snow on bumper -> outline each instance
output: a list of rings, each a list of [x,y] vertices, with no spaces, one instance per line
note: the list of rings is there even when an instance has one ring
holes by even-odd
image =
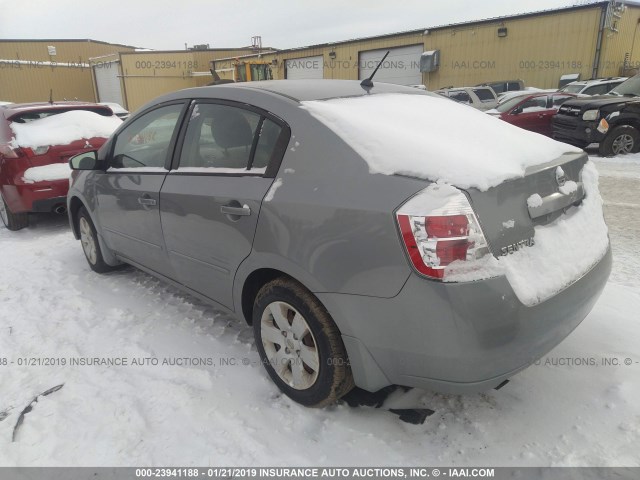
[[[562,216],[550,224],[535,227],[535,245],[517,251],[509,255],[496,258],[488,256],[471,265],[454,262],[446,272],[444,280],[448,282],[460,282],[478,280],[504,275],[520,301],[527,306],[536,305],[552,297],[582,277],[605,256],[609,247],[608,229],[604,220],[601,197],[598,188],[598,172],[593,162],[587,162],[582,171],[582,181],[586,194],[581,206],[572,207]]]

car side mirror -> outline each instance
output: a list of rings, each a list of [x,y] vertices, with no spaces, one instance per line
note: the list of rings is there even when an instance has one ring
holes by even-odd
[[[91,150],[76,155],[70,158],[69,165],[72,170],[95,170],[99,169],[99,163],[97,157],[97,150]]]
[[[517,115],[523,112],[523,108],[520,106],[515,108],[511,111],[511,114],[516,115]]]

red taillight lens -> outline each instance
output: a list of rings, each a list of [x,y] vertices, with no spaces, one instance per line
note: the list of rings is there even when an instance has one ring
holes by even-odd
[[[5,158],[19,158],[19,149],[14,149],[8,144],[0,144],[0,155],[4,157]]]
[[[466,261],[478,259],[489,253],[487,242],[473,211],[465,195],[460,191],[449,185],[439,185],[435,184],[419,193],[402,206],[396,214],[403,240],[413,266],[419,273],[434,279],[445,279],[446,267],[457,261]]]
[[[449,216],[430,216],[425,219],[426,230],[429,237],[438,238],[462,237],[467,235],[469,223],[466,215],[453,215]]]
[[[436,254],[439,260],[440,266],[446,266],[456,260],[466,260],[469,247],[474,245],[466,239],[462,240],[441,240],[437,242],[436,249]]]

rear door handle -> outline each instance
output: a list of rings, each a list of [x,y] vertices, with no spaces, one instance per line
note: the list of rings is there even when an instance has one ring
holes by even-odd
[[[251,209],[246,205],[241,207],[231,206],[226,205],[220,207],[221,212],[226,215],[247,216],[251,215]]]
[[[138,203],[141,205],[154,206],[157,204],[156,200],[147,195],[142,196],[138,198]]]

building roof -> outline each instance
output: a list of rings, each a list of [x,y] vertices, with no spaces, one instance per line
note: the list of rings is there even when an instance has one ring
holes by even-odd
[[[80,43],[84,42],[124,47],[134,49],[139,47],[115,43],[101,41],[90,39],[28,39],[25,38],[21,39],[0,39],[0,42],[6,43],[15,42],[25,42],[47,42],[52,43],[73,42]]]

